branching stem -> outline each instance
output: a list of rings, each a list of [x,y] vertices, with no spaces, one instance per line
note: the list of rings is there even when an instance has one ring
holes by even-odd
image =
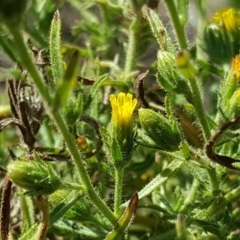
[[[76,145],[74,137],[70,133],[64,120],[62,115],[60,114],[59,110],[53,110],[52,105],[51,107],[52,102],[47,87],[43,81],[28,52],[28,50],[25,44],[22,36],[19,29],[13,28],[9,29],[13,36],[16,43],[16,46],[23,65],[26,68],[33,79],[41,97],[47,107],[49,112],[63,137],[74,162],[80,178],[83,185],[90,199],[95,205],[110,222],[114,225],[118,221],[113,213],[98,195],[93,186],[88,175],[83,163],[83,161],[79,151]]]

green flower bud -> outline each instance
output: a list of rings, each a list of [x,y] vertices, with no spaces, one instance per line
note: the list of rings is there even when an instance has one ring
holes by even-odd
[[[147,137],[146,138],[150,138],[154,144],[154,145],[151,146],[160,150],[169,151],[174,151],[178,150],[178,147],[181,141],[181,137],[180,133],[176,127],[172,127],[168,120],[163,116],[149,109],[139,109],[139,118],[141,126]],[[144,139],[143,137],[139,143],[139,144],[144,145],[145,145]],[[147,140],[146,145],[150,147],[149,142],[151,142]]]
[[[28,0],[19,0],[21,1],[15,0],[1,0],[0,3],[0,20],[4,22],[8,25],[10,26],[14,26],[18,25],[21,21],[26,8],[28,3]]]
[[[220,65],[227,66],[231,63],[231,60],[233,56],[233,44],[229,35],[225,28],[221,28],[221,27],[215,24],[211,24],[207,26],[206,26],[203,33],[204,46],[203,46],[209,57],[211,61]]]
[[[232,97],[230,98],[229,103],[229,114],[231,118],[239,116],[240,104],[240,89],[237,89],[234,93]]]
[[[195,78],[197,71],[195,67],[191,61],[190,62],[190,57],[188,52],[184,51],[180,52],[179,52],[176,59],[176,64],[179,71],[183,77],[190,80]]]
[[[24,161],[15,161],[8,164],[7,169],[9,178],[18,186],[27,190],[27,193],[34,195],[41,195],[50,194],[59,188],[61,184],[61,180],[57,174],[50,165],[40,160]]]
[[[176,71],[175,61],[175,57],[172,53],[165,51],[159,51],[157,58],[157,60],[158,74],[157,79],[160,85],[166,90],[170,92],[174,92],[173,91],[174,86],[176,83],[180,78],[180,77]]]

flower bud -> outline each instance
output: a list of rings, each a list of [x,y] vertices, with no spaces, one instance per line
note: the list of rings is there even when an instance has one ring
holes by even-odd
[[[214,14],[213,19],[219,26],[224,26],[229,33],[239,31],[240,19],[240,11],[238,11],[233,8],[227,8],[219,11]]]
[[[27,190],[28,193],[32,195],[41,195],[50,194],[59,188],[61,184],[61,180],[57,174],[50,165],[46,163],[41,160],[23,161],[18,161],[10,162],[7,167],[8,175],[11,180],[18,186]]]
[[[157,79],[160,85],[166,90],[170,92],[172,92],[175,84],[179,79],[180,78],[176,71],[175,61],[175,57],[172,53],[165,51],[159,51],[157,59],[158,75]]]
[[[183,77],[190,80],[194,78],[196,76],[197,72],[197,71],[195,67],[191,61],[190,62],[190,57],[188,52],[184,51],[180,52],[179,52],[176,58],[176,64],[179,71]]]
[[[230,98],[229,103],[229,114],[231,118],[239,116],[240,104],[240,89],[237,89],[234,93],[232,97]]]
[[[175,126],[173,127],[170,125],[168,120],[163,116],[149,109],[139,109],[139,118],[141,126],[145,133],[147,137],[151,139],[154,144],[152,147],[160,150],[169,151],[174,151],[178,150],[178,147],[181,141],[181,137],[180,133],[176,128]],[[141,140],[138,144],[145,145],[144,140],[143,138],[141,143]]]
[[[227,65],[230,63],[233,56],[233,44],[230,37],[225,28],[221,28],[221,27],[215,24],[211,24],[207,26],[206,26],[203,33],[204,44],[204,48],[212,62],[222,65]]]

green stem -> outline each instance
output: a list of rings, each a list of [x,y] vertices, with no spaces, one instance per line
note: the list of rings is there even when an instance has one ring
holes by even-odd
[[[194,178],[194,180],[191,187],[190,191],[187,196],[185,200],[183,205],[182,206],[179,211],[181,213],[185,213],[189,210],[189,206],[193,203],[194,203],[195,200],[198,192],[198,188],[200,184],[198,180],[196,179],[198,178]]]
[[[46,140],[47,146],[52,147],[54,147],[55,143],[55,141],[53,133],[49,123],[49,119],[47,119],[47,120],[43,122],[43,127],[44,131],[43,135],[46,136]]]
[[[212,191],[218,190],[219,188],[219,183],[218,181],[216,172],[214,168],[209,168],[211,169],[207,169],[208,174],[211,186]]]
[[[123,181],[124,172],[124,168],[115,168],[115,189],[114,206],[114,214],[115,212],[116,216],[120,216],[121,214],[122,195]]]
[[[49,211],[48,200],[43,198],[42,196],[38,196],[37,198],[37,202],[40,210],[42,211],[42,216],[43,214],[42,220],[39,226],[36,238],[36,240],[44,240],[46,235],[49,223]]]
[[[76,146],[75,140],[68,130],[66,124],[63,119],[60,113],[58,111],[53,113],[52,112],[53,120],[54,118],[56,124],[60,130],[66,142],[66,144],[72,157],[73,161],[74,161],[78,171],[79,175],[84,186],[90,199],[103,214],[113,225],[115,224],[117,220],[113,213],[112,212],[97,194],[92,185],[89,177],[86,171],[80,154]]]
[[[98,195],[94,189],[89,177],[85,168],[79,151],[76,145],[74,137],[69,133],[67,126],[62,116],[58,110],[54,111],[50,108],[50,112],[53,119],[64,139],[74,162],[80,178],[83,185],[90,199],[95,205],[110,222],[114,225],[117,221],[117,219],[113,213]],[[19,29],[9,28],[14,38],[23,64],[26,68],[32,77],[41,96],[49,108],[51,107],[51,99],[49,94],[47,88],[42,80],[40,75],[33,62],[29,54]]]
[[[82,186],[78,184],[64,181],[63,180],[62,185],[60,188],[62,189],[66,189],[70,190],[68,189],[79,191],[83,191],[84,193],[84,190]]]
[[[197,82],[197,79],[195,78],[189,80],[192,92],[194,104],[194,107],[198,118],[200,122],[203,134],[204,140],[207,141],[211,136],[211,134],[209,126],[205,112],[203,106],[201,96]]]
[[[204,27],[204,22],[206,18],[206,0],[198,0],[197,3],[197,9],[199,14],[198,15],[198,31],[197,31],[199,36],[204,36],[202,35]],[[204,49],[202,47],[202,39],[203,38],[199,37],[197,39],[196,49],[197,47],[197,59],[203,59],[205,55]]]
[[[187,42],[184,30],[184,26],[181,24],[174,0],[166,0],[164,1],[169,13],[175,30],[177,39],[181,50],[183,50],[187,49]]]
[[[28,196],[24,196],[22,191],[21,200],[21,204],[22,210],[21,208],[22,214],[22,219],[24,223],[25,221],[28,225],[28,227],[31,227],[34,223],[34,209],[32,199]]]
[[[224,196],[221,196],[217,197],[215,201],[210,205],[206,211],[207,212],[201,213],[199,213],[195,216],[197,217],[204,220],[215,215],[219,212],[223,210],[228,204],[233,202],[239,199],[240,197],[240,187],[238,187],[230,192]]]
[[[129,34],[128,43],[126,55],[124,71],[125,79],[128,80],[127,76],[130,74],[134,66],[135,60],[136,62],[135,58],[136,44],[136,40],[135,31],[131,28],[133,28],[132,25],[134,24],[133,22],[131,26],[130,25]]]
[[[197,82],[197,79],[190,79],[190,84],[192,92],[193,97],[194,105],[195,110],[200,123],[203,135],[205,142],[207,142],[211,136],[211,133],[207,119],[207,117],[204,110],[201,98],[201,96]],[[213,168],[207,170],[208,172],[210,182],[212,190],[213,191],[219,189],[219,185],[215,169]]]
[[[187,235],[186,225],[182,215],[180,214],[178,214],[176,222],[176,235],[177,235],[175,239],[178,240],[184,240],[188,238]]]

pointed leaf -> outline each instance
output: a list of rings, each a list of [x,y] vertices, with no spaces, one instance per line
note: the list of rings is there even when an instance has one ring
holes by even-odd
[[[50,41],[49,45],[50,49],[50,56],[52,71],[53,76],[54,80],[55,83],[62,79],[63,77],[63,65],[62,58],[60,50],[61,41],[60,37],[61,27],[61,22],[60,18],[59,11],[57,10],[54,15],[51,25],[50,34]]]
[[[76,75],[78,64],[79,51],[75,51],[72,56],[68,65],[64,76],[62,82],[60,79],[60,83],[56,91],[56,95],[54,101],[54,107],[55,109],[61,107],[63,107],[68,102],[68,98],[71,92],[77,81],[76,76]]]
[[[107,76],[109,75],[105,74],[103,75],[96,81],[91,89],[91,99],[93,99],[97,93],[100,87],[102,86],[103,82],[107,80]]]
[[[157,13],[153,10],[149,8],[145,7],[143,9],[144,14],[146,17],[148,21],[152,32],[157,41],[160,46],[162,50],[166,50],[171,52],[174,53],[176,52],[176,49],[173,43],[168,34],[166,29],[160,19]]]
[[[114,229],[106,236],[105,240],[121,240],[126,232],[128,228],[133,221],[134,220],[138,204],[138,195],[136,192],[132,197],[128,205],[123,214],[117,223]]]
[[[50,214],[50,218],[49,225],[50,226],[53,224],[67,212],[82,196],[82,193],[75,194],[77,193],[74,191],[70,194],[61,202],[54,208]]]
[[[19,240],[34,240],[36,239],[35,236],[37,232],[39,225],[40,224],[34,224],[31,228],[20,237]]]
[[[164,183],[171,177],[173,173],[179,169],[184,163],[184,161],[180,160],[177,159],[177,160],[172,161],[168,166],[149,183],[139,192],[139,199],[141,199],[152,193],[153,190],[158,187]],[[125,206],[129,203],[127,202],[122,205],[123,206]]]

